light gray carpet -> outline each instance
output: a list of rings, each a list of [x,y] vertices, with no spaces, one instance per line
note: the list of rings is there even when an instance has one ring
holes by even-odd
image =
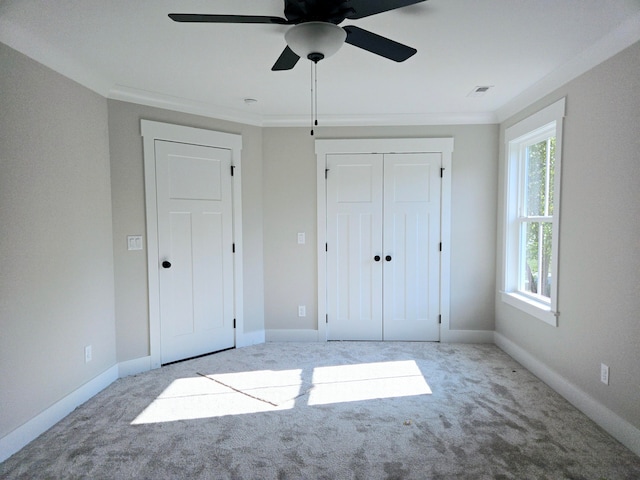
[[[495,346],[425,343],[328,342],[314,344],[272,343],[223,352],[119,380],[1,465],[0,477],[4,479],[351,479],[640,479],[640,459]]]

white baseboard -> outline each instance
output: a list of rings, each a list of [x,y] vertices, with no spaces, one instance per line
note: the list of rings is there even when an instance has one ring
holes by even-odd
[[[27,422],[0,439],[0,462],[4,461],[72,412],[75,408],[84,403],[115,381],[118,377],[119,370],[118,365],[115,365],[69,394]]]
[[[119,378],[134,375],[145,372],[151,370],[151,357],[149,356],[139,358],[119,363],[118,366],[118,372]]]
[[[499,333],[494,332],[495,344],[566,399],[634,453],[640,456],[640,430],[597,401],[592,397],[560,375],[518,345]]]
[[[494,331],[480,330],[449,330],[441,329],[441,342],[446,343],[485,343],[494,344]]]
[[[242,334],[238,334],[236,338],[236,348],[240,348],[249,346],[259,344],[265,343],[265,330],[256,330],[258,331],[247,332]]]
[[[271,329],[266,331],[266,342],[319,342],[318,330],[302,329]]]
[[[266,342],[320,342],[318,330],[286,329],[271,329],[266,331]],[[447,343],[485,343],[494,344],[494,331],[454,330],[452,331],[443,331],[441,334],[441,341]]]

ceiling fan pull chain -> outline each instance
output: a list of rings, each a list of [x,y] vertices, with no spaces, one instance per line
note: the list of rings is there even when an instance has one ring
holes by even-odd
[[[314,125],[317,126],[318,124],[318,87],[317,66],[317,62],[314,62],[314,78],[315,76],[314,83],[314,91],[315,93],[314,98],[315,108],[314,106],[315,118]]]
[[[310,62],[311,66],[310,74],[311,94],[311,133],[310,131],[311,136],[314,136],[314,81],[314,62]]]

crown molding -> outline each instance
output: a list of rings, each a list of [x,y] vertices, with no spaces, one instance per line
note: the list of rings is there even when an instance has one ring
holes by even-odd
[[[505,104],[496,111],[497,120],[500,124],[509,118],[557,89],[632,45],[640,40],[640,12],[627,19],[617,28],[583,51],[578,55],[562,65]]]
[[[381,114],[359,115],[321,115],[318,120],[320,127],[359,126],[415,126],[438,125],[485,124],[497,124],[497,116],[492,112],[476,112],[444,113],[414,114]],[[266,115],[263,122],[264,127],[310,127],[310,116],[288,116]]]
[[[144,90],[118,85],[117,85],[110,89],[106,98],[175,111],[203,116],[211,118],[255,126],[263,126],[262,115],[222,107],[212,104],[172,96]]]

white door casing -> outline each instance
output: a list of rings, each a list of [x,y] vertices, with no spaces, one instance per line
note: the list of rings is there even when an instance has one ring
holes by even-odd
[[[427,270],[439,267],[437,292],[432,289],[428,299],[429,305],[422,307],[424,315],[417,315],[421,307],[416,304],[414,308],[415,321],[426,316],[430,324],[434,326],[432,305],[438,305],[441,324],[438,329],[441,338],[447,338],[450,330],[449,308],[450,290],[450,259],[451,163],[454,142],[452,138],[420,138],[404,139],[364,139],[316,140],[317,169],[318,249],[318,336],[320,340],[328,339],[328,329],[325,321],[331,300],[331,287],[328,283],[330,270],[326,248],[329,232],[327,218],[329,214],[327,197],[330,186],[327,182],[330,155],[385,154],[388,158],[392,158],[391,154],[429,154],[429,190],[431,198],[439,196],[439,211],[435,218],[429,207],[422,215],[429,215],[428,226],[439,221],[439,228],[429,228],[427,232],[423,232],[430,243],[436,242],[434,232],[439,230],[439,243],[442,247],[435,250],[430,248],[430,254],[422,261],[428,263]],[[385,338],[405,337],[406,315],[398,316],[403,320],[396,323],[400,326],[395,333],[392,324],[385,332]],[[391,279],[401,273],[407,278],[421,279],[415,275],[419,272],[402,269],[398,272],[393,272],[393,267],[385,267],[392,270]],[[438,166],[443,169],[440,173],[431,170],[436,157]],[[440,188],[433,183],[435,173],[438,174],[437,182]],[[433,339],[433,330],[425,335]],[[385,259],[386,252],[381,261],[387,263]],[[397,157],[406,160],[409,156]],[[415,329],[415,324],[406,328]],[[393,265],[393,253],[392,259],[388,264]],[[409,292],[415,299],[416,294]],[[390,210],[385,215],[392,215]],[[432,257],[439,257],[439,262]],[[421,338],[411,337],[417,341]]]
[[[233,321],[233,249],[231,186],[231,151],[226,149],[155,140],[158,220],[158,233],[161,341],[161,364],[167,363],[233,347],[235,340]]]
[[[235,345],[245,344],[243,332],[244,323],[243,314],[242,218],[241,183],[241,159],[242,139],[240,135],[230,134],[145,120],[141,120],[141,128],[144,150],[146,217],[147,227],[147,249],[149,292],[149,351],[151,368],[157,368],[167,361],[162,358],[161,326],[161,302],[160,277],[163,259],[160,251],[158,213],[158,196],[156,178],[156,144],[163,145],[161,141],[207,147],[228,151],[229,161],[233,167],[233,175],[230,187],[232,203],[231,222],[232,241],[235,246],[235,252],[231,259],[232,279],[231,283],[233,290],[231,305],[236,326],[235,333]],[[211,222],[204,222],[205,230],[211,230]]]

